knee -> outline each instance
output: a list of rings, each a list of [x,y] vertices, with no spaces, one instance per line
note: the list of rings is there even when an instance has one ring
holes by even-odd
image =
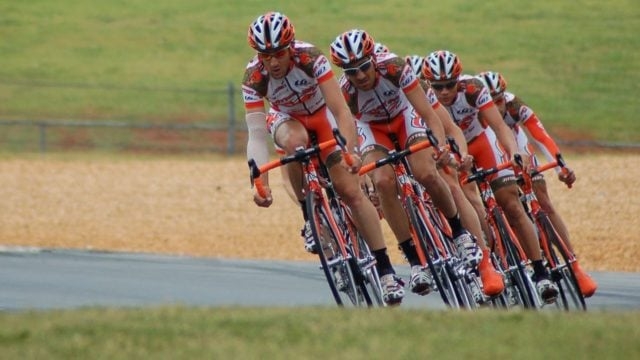
[[[422,172],[418,174],[414,174],[419,183],[423,184],[425,187],[430,188],[436,186],[439,179],[439,174],[435,171],[431,171],[427,170]]]
[[[395,195],[397,189],[397,183],[394,173],[388,174],[381,174],[374,179],[374,184],[380,196],[385,196],[383,195],[388,194],[392,193]]]

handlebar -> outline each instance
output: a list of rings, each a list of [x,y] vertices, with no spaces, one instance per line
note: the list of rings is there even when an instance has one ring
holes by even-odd
[[[389,151],[388,156],[366,165],[362,166],[359,172],[360,175],[363,175],[375,169],[383,166],[389,164],[398,162],[403,158],[407,156],[420,150],[425,149],[433,145],[430,141],[423,141],[412,145],[400,151],[393,150]]]
[[[495,167],[487,169],[472,169],[473,174],[461,179],[461,184],[466,184],[473,181],[476,182],[481,182],[487,177],[497,172],[514,166],[511,162],[504,162]],[[533,177],[547,170],[560,166],[564,172],[568,172],[565,161],[559,152],[556,156],[556,160],[537,167],[529,171],[529,176]],[[524,164],[520,155],[514,155],[514,159],[517,165],[522,169]]]
[[[294,162],[302,162],[307,160],[313,156],[328,148],[338,145],[341,150],[347,165],[351,166],[354,162],[353,156],[346,151],[346,140],[336,127],[333,131],[334,139],[328,140],[314,145],[307,148],[301,147],[297,148],[294,154],[284,156],[266,163],[259,167],[254,159],[249,159],[248,164],[250,172],[250,180],[252,189],[255,185],[258,195],[265,198],[267,194],[260,176],[269,171],[278,167]]]
[[[537,167],[530,172],[532,177],[550,169],[557,167],[561,167],[561,172],[567,175],[569,171],[567,168],[566,163],[560,152],[555,155],[556,160]],[[567,184],[568,188],[572,188],[572,185],[568,185]]]

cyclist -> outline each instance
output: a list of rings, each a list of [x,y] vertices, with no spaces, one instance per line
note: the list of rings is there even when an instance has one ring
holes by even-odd
[[[521,98],[510,92],[506,92],[507,82],[499,72],[486,71],[476,75],[488,88],[491,96],[505,122],[514,132],[519,151],[528,153],[532,159],[532,163],[537,166],[538,162],[531,145],[529,139],[536,144],[537,148],[542,152],[548,161],[555,161],[554,155],[560,153],[559,147],[546,131],[543,125],[532,109],[523,102]],[[568,230],[563,220],[552,205],[543,176],[540,174],[533,179],[533,188],[542,208],[547,214],[561,237],[566,240],[569,249],[573,252],[573,248],[570,242]],[[579,265],[577,261],[571,264],[579,284],[582,294],[586,297],[592,296],[597,288],[597,284]],[[575,173],[570,168],[566,173],[557,168],[558,179],[568,186],[572,185],[576,179]]]
[[[343,69],[344,75],[339,79],[343,94],[357,123],[363,160],[368,163],[385,157],[390,150],[395,148],[394,137],[403,148],[419,141],[426,141],[425,123],[430,127],[440,144],[444,144],[444,131],[440,120],[426,100],[425,94],[416,77],[403,59],[392,53],[374,53],[375,41],[366,31],[355,29],[339,34],[330,46],[331,61]],[[482,254],[470,233],[462,226],[455,203],[447,186],[436,169],[436,161],[446,160],[450,155],[442,148],[437,160],[434,152],[431,148],[411,154],[408,158],[414,176],[427,190],[436,205],[446,216],[451,226],[456,246],[469,266],[475,266],[481,260]],[[412,292],[423,295],[432,290],[433,282],[431,275],[420,266],[416,250],[411,239],[409,223],[398,197],[396,176],[390,167],[381,167],[371,172],[371,177],[377,192],[384,215],[411,267],[410,287]]]
[[[500,294],[504,288],[504,283],[502,277],[495,269],[490,259],[490,250],[485,241],[487,237],[483,228],[484,216],[480,219],[478,214],[468,197],[469,193],[476,197],[478,202],[482,207],[482,201],[476,186],[472,183],[464,186],[470,189],[463,189],[461,186],[456,172],[447,172],[440,170],[441,175],[449,187],[456,205],[459,210],[463,226],[477,239],[481,239],[478,243],[483,254],[482,259],[478,267],[483,285],[482,290],[486,295],[491,296]],[[467,145],[463,134],[460,128],[456,126],[447,110],[441,105],[427,80],[425,82],[421,72],[423,57],[416,55],[405,56],[405,60],[412,70],[415,76],[419,78],[428,100],[442,122],[446,135],[453,137],[459,146],[462,157],[460,170],[469,170],[472,164],[473,158],[467,152]]]
[[[358,153],[356,129],[328,60],[319,49],[311,44],[295,39],[294,27],[289,18],[279,12],[269,12],[256,18],[249,27],[248,43],[257,53],[246,67],[242,88],[249,137],[247,145],[247,157],[255,159],[258,165],[267,163],[269,154],[266,139],[269,132],[276,146],[287,154],[293,154],[297,148],[309,146],[309,132],[315,132],[318,143],[333,139],[332,129],[337,127],[347,141],[347,149],[353,156],[355,163],[351,166],[346,165],[337,148],[324,151],[321,156],[328,166],[331,179],[337,191],[352,212],[359,231],[363,234],[377,261],[377,269],[381,277],[383,298],[387,304],[399,304],[404,296],[403,284],[395,272],[388,256],[380,222],[376,209],[361,190],[357,173],[361,163]],[[301,165],[292,163],[286,165],[291,184],[300,202],[304,199],[302,189],[303,180]],[[260,175],[267,191],[266,198],[254,192],[254,201],[258,206],[267,207],[273,204],[267,174]],[[306,208],[302,206],[303,217],[307,222]],[[271,107],[265,114],[265,99]]]
[[[513,134],[501,118],[496,106],[492,101],[488,90],[479,79],[468,75],[462,75],[462,65],[456,54],[446,50],[439,50],[431,53],[424,59],[422,70],[424,77],[429,81],[438,99],[447,109],[455,122],[463,131],[468,147],[469,154],[473,156],[476,165],[483,168],[493,167],[504,161],[510,160],[517,166],[514,155],[521,155],[525,165],[530,163],[528,154],[519,152]],[[534,273],[532,279],[536,284],[536,289],[544,303],[554,303],[558,294],[558,288],[550,279],[549,275],[542,261],[540,248],[534,227],[520,203],[516,181],[513,170],[507,168],[491,177],[491,184],[497,201],[503,209],[508,219],[532,264]]]

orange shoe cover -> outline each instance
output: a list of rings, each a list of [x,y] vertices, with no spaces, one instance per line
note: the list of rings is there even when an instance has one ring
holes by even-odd
[[[585,298],[591,297],[596,291],[597,287],[597,283],[585,272],[581,268],[577,262],[573,262],[571,265],[577,280],[580,290]]]
[[[490,260],[490,254],[488,248],[483,251],[483,257],[478,267],[478,268],[483,286],[483,293],[488,296],[495,296],[501,293],[504,289],[504,283],[502,275],[496,271],[492,264]]]

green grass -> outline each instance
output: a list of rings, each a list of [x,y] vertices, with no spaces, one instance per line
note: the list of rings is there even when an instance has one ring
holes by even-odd
[[[640,312],[551,313],[499,312],[453,312],[399,309],[381,309],[350,311],[328,308],[270,309],[248,308],[187,308],[178,306],[147,309],[92,309],[12,313],[0,313],[0,357],[10,359],[93,359],[97,358],[174,359],[182,358],[199,359],[408,359],[427,358],[450,359],[631,359],[640,357]]]
[[[502,72],[507,77],[510,89],[523,97],[539,114],[552,133],[572,133],[597,140],[640,142],[640,124],[636,118],[640,108],[636,98],[640,88],[640,8],[635,0],[557,2],[549,0],[533,2],[502,0],[475,2],[460,0],[432,3],[414,0],[300,2],[296,1],[146,0],[121,1],[32,0],[28,1],[4,1],[0,6],[0,118],[115,119],[163,122],[226,122],[228,117],[226,87],[230,82],[238,86],[246,63],[253,53],[246,43],[247,26],[257,15],[273,8],[288,14],[296,26],[298,38],[312,42],[326,51],[331,40],[339,33],[353,27],[364,28],[398,54],[424,54],[439,48],[448,48],[459,55],[467,72],[473,73],[488,69]],[[242,120],[241,97],[236,93],[234,114]]]

